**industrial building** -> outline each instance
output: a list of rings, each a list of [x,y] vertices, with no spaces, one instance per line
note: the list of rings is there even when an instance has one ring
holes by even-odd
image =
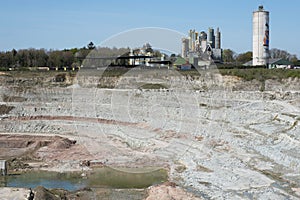
[[[198,66],[198,63],[202,60],[210,60],[216,62],[221,62],[222,60],[221,38],[221,33],[217,27],[216,34],[213,28],[209,28],[207,32],[208,32],[208,34],[204,31],[198,32],[194,30],[190,30],[188,34],[188,37],[184,38],[182,38],[182,51],[181,56],[184,58],[189,60],[189,62],[195,66]]]
[[[253,12],[253,25],[252,23],[253,29],[253,60],[252,65],[254,66],[263,65],[268,66],[269,54],[269,45],[270,41],[269,34],[269,12],[265,10],[264,10],[263,6],[259,6],[258,10]]]

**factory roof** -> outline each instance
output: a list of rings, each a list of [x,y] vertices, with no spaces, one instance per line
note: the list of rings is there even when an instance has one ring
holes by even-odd
[[[269,59],[269,64],[284,65],[292,65],[293,63],[285,59],[279,58],[275,59]]]

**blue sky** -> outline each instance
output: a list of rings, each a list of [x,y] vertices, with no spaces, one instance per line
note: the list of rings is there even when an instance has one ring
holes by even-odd
[[[270,11],[270,47],[282,49],[297,55],[300,59],[300,17],[299,12],[300,4],[300,0],[216,0],[212,1],[204,0],[169,1],[155,0],[147,1],[129,0],[125,1],[121,0],[108,0],[110,1],[91,0],[0,0],[0,51],[15,49],[30,48],[62,49],[66,48],[81,47],[87,44],[91,41],[98,45],[111,36],[130,29],[146,27],[158,27],[172,29],[187,34],[188,29],[195,29],[199,31],[205,30],[209,27],[220,27],[222,34],[222,48],[229,48],[238,53],[240,53],[252,50],[252,12],[257,9],[260,4],[263,4],[266,10]]]

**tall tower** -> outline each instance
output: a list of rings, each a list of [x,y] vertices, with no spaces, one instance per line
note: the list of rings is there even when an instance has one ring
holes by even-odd
[[[189,39],[187,38],[182,38],[182,52],[181,53],[183,54],[181,54],[183,58],[186,58],[189,50]]]
[[[215,39],[215,48],[217,49],[221,49],[221,34],[219,30],[219,28],[217,28]]]
[[[212,46],[210,47],[215,48],[215,40],[214,29],[213,28],[209,28],[208,31],[208,43]]]
[[[264,10],[263,6],[259,6],[259,7],[258,11],[254,11],[253,14],[253,66],[262,65],[268,65],[269,53],[269,12]]]
[[[195,51],[195,47],[196,41],[197,38],[195,37],[199,34],[195,31],[195,28],[194,30],[190,30],[189,33],[189,50],[191,51]]]

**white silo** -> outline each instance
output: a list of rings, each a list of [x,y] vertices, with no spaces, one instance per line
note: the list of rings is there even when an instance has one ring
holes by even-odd
[[[263,6],[259,6],[259,7],[258,11],[254,11],[253,14],[253,66],[262,65],[268,65],[269,53],[269,12],[264,10]]]

